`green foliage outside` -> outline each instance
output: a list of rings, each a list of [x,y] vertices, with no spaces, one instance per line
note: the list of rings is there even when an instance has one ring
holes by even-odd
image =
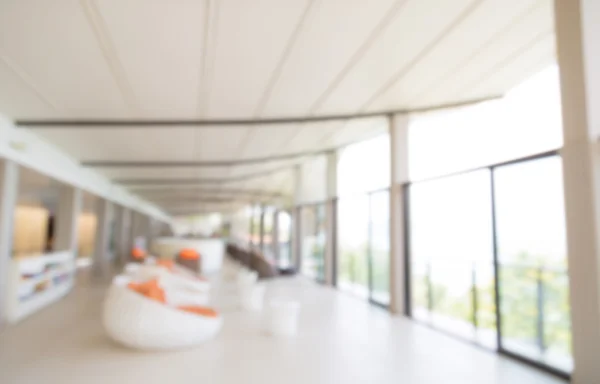
[[[562,354],[571,354],[571,331],[567,273],[564,265],[550,267],[544,265],[543,259],[534,257],[522,252],[512,264],[501,265],[500,276],[501,320],[503,339],[539,347],[544,350],[551,349]],[[430,308],[435,312],[471,323],[473,322],[473,291],[471,290],[461,295],[450,295],[448,287],[431,281],[424,270],[413,274],[412,289],[413,307]],[[477,320],[478,328],[495,330],[496,326],[495,288],[493,279],[476,286],[476,292],[478,301]],[[539,314],[543,315],[543,321],[539,323]],[[540,305],[537,298],[542,298]]]
[[[369,269],[367,256],[369,247],[365,244],[357,248],[350,250],[342,250],[339,262],[339,267],[338,278],[343,282],[347,282],[367,286],[369,282],[369,278],[368,273]],[[389,251],[383,250],[372,250],[372,287],[374,292],[389,293]]]

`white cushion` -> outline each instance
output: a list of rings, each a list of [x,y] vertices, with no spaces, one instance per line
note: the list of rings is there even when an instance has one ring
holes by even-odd
[[[212,338],[218,333],[222,325],[221,315],[215,318],[203,316],[183,311],[147,298],[127,288],[127,278],[116,278],[110,288],[103,307],[103,318],[104,326],[109,336],[114,340],[128,347],[146,350],[163,350],[184,348],[196,345]]]

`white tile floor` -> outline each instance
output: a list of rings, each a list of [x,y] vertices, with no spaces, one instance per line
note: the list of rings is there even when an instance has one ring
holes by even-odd
[[[216,339],[195,349],[172,353],[144,353],[124,349],[108,340],[103,331],[100,318],[105,285],[83,276],[74,291],[65,299],[0,334],[0,384],[61,383],[141,383],[145,384],[184,383],[311,383],[345,384],[358,383],[419,383],[551,384],[564,382],[525,366],[453,339],[402,318],[392,318],[386,312],[347,295],[302,279],[292,279],[269,282],[267,295],[294,297],[302,303],[299,335],[292,339],[275,339],[262,334],[260,315],[240,312],[236,307],[234,289],[231,285],[223,282],[217,283],[215,301],[225,317],[225,327]]]

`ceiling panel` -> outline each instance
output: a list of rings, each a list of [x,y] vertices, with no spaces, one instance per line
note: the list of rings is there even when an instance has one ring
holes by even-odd
[[[301,129],[298,124],[289,124],[287,125],[271,125],[260,128],[254,128],[249,131],[241,149],[240,148],[241,158],[248,158],[268,156],[277,153],[281,153],[283,148],[289,140],[290,137]]]
[[[242,157],[238,150],[245,137],[250,128],[230,127],[208,128],[204,127],[197,130],[198,137],[195,155],[195,160],[219,160],[236,159]]]
[[[405,73],[384,93],[369,105],[369,110],[390,110],[410,103],[411,99],[419,93],[432,86],[469,60],[474,54],[489,44],[509,27],[514,24],[515,20],[531,14],[533,9],[543,3],[548,3],[547,0],[492,0],[483,2],[459,25],[448,34],[439,44],[420,60],[418,64]]]
[[[164,178],[187,178],[191,179],[200,178],[227,178],[240,177],[262,173],[280,169],[284,167],[290,167],[300,160],[287,160],[253,164],[242,164],[231,168],[231,173],[227,173],[230,167],[224,167],[220,166],[216,167],[96,167],[92,168],[112,179],[138,179],[155,178],[159,179]]]
[[[165,127],[165,129],[149,128],[105,129],[101,128],[85,129],[45,129],[33,130],[36,134],[56,145],[75,158],[81,161],[105,160],[124,161],[132,160],[137,161],[189,161],[193,157],[197,130],[189,128],[179,128]]]
[[[383,118],[374,119],[353,120],[346,123],[342,129],[338,129],[326,140],[331,147],[339,147],[344,146],[368,139],[384,133],[388,131],[387,119]]]
[[[223,0],[218,3],[215,39],[215,55],[210,82],[208,112],[209,116],[222,117],[231,117],[252,116],[269,84],[271,77],[283,56],[297,26],[301,22],[305,9],[310,2],[306,0],[257,0],[253,1]]]
[[[124,168],[118,167],[120,168],[93,168],[111,179],[134,179],[157,178],[216,178],[223,177],[223,168],[208,168],[172,167],[164,168],[166,167],[148,168],[132,167]]]
[[[389,81],[409,68],[419,60],[420,56],[424,53],[435,43],[443,38],[456,20],[468,13],[478,1],[468,0],[441,1],[436,0],[407,0],[391,24],[387,27],[356,64],[336,89],[327,97],[322,105],[316,109],[321,113],[338,113],[358,110],[366,104]]]
[[[29,116],[35,118],[56,117],[57,113],[53,105],[40,94],[30,84],[24,74],[17,72],[0,56],[0,113],[11,118],[16,118],[24,116]]]
[[[202,67],[202,59],[205,12],[205,1],[129,0],[125,2],[117,1],[94,1],[106,28],[106,37],[111,40],[134,94],[142,116],[149,117],[191,117],[197,115],[199,100],[200,74]]]
[[[33,86],[65,116],[84,116],[88,117],[107,116],[125,116],[127,112],[123,97],[111,73],[81,4],[78,0],[8,0],[0,2],[0,55],[7,57],[21,71],[27,74]],[[35,103],[30,106],[31,111],[24,115],[40,115]],[[0,87],[0,94],[9,91]]]
[[[508,61],[493,71],[473,88],[467,88],[465,93],[461,94],[466,98],[474,98],[484,94],[489,94],[493,92],[497,92],[508,84],[512,84],[515,86],[526,80],[526,79],[553,64],[556,58],[556,36],[552,33],[532,46],[520,55]]]
[[[313,151],[325,148],[327,144],[325,138],[329,137],[334,132],[343,127],[344,123],[339,121],[335,121],[331,122],[325,122],[299,125],[297,130],[293,132],[285,141],[281,148],[280,152],[296,153]]]
[[[233,178],[236,177],[242,177],[247,175],[267,173],[270,172],[276,172],[289,167],[293,167],[293,165],[303,160],[304,159],[290,159],[292,160],[281,161],[277,161],[248,165],[231,167],[231,169],[227,177]]]
[[[478,83],[486,80],[494,70],[499,69],[506,62],[519,56],[536,44],[542,41],[550,35],[554,28],[554,21],[552,1],[542,1],[532,12],[519,19],[487,45],[481,49],[467,62],[455,68],[443,79],[412,98],[411,107],[426,105],[433,105],[455,99],[459,93],[463,93],[470,88],[475,87]],[[497,92],[504,93],[516,84],[504,84]]]
[[[326,0],[320,2],[300,35],[269,98],[262,115],[277,116],[300,116],[309,114],[313,105],[349,62],[360,55],[360,48],[365,44],[393,6],[396,6],[404,0],[393,0],[367,1],[360,0],[338,1]]]

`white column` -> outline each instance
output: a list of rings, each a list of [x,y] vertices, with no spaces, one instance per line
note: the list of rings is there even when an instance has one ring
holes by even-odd
[[[336,221],[337,199],[337,176],[338,152],[334,150],[327,153],[327,161],[326,184],[327,188],[325,220],[326,232],[325,264],[324,267],[326,285],[335,285],[337,264],[336,255],[337,236]]]
[[[156,224],[155,219],[149,216],[146,216],[145,219],[146,229],[145,227],[146,232],[145,237],[146,235],[147,249],[147,250],[150,255],[152,247],[152,242],[155,236],[155,228]]]
[[[145,223],[145,219],[144,215],[138,212],[132,212],[132,223],[131,227],[132,249],[135,244],[135,240],[140,237],[146,237]]]
[[[302,170],[301,165],[296,165],[293,169],[294,190],[293,201],[293,210],[291,211],[292,217],[292,237],[291,241],[292,247],[292,256],[291,260],[293,265],[299,270],[301,261],[300,247],[301,237],[301,227],[300,210],[299,205],[301,200],[302,182]]]
[[[600,157],[597,143],[600,129],[600,45],[597,40],[600,35],[600,2],[593,0],[555,0],[556,32],[561,84],[564,146],[562,152],[570,291],[571,318],[573,337],[573,350],[575,369],[572,382],[580,384],[600,382],[600,365],[597,360],[600,355],[600,239]]]
[[[265,207],[262,203],[260,206],[259,227],[259,245],[258,247],[261,253],[263,252],[264,243],[265,229]]]
[[[394,115],[389,117],[389,127],[391,151],[391,177],[390,200],[390,311],[395,314],[401,314],[405,313],[405,266],[404,254],[405,242],[404,236],[405,232],[404,221],[403,202],[405,198],[404,194],[403,183],[409,182],[408,167],[408,129],[409,117],[405,115]]]
[[[81,190],[71,186],[65,185],[61,187],[57,212],[56,217],[56,231],[54,245],[54,250],[61,251],[67,250],[72,252],[73,256],[77,257],[78,231],[78,222],[82,207],[82,199],[83,195]]]
[[[14,218],[18,195],[19,166],[10,160],[0,161],[0,329],[5,323],[5,312],[4,314],[6,291],[6,287],[12,254]]]
[[[271,235],[272,243],[272,248],[273,256],[277,263],[279,262],[280,253],[279,244],[279,214],[280,210],[278,206],[273,212],[272,225],[272,231]]]
[[[109,270],[110,250],[110,237],[112,214],[112,203],[107,200],[100,198],[98,198],[96,210],[97,221],[96,238],[93,262],[93,270],[96,275],[104,276],[108,275]]]
[[[116,245],[117,259],[120,264],[126,264],[132,248],[131,225],[131,211],[122,205],[118,210],[115,210],[116,218]]]

